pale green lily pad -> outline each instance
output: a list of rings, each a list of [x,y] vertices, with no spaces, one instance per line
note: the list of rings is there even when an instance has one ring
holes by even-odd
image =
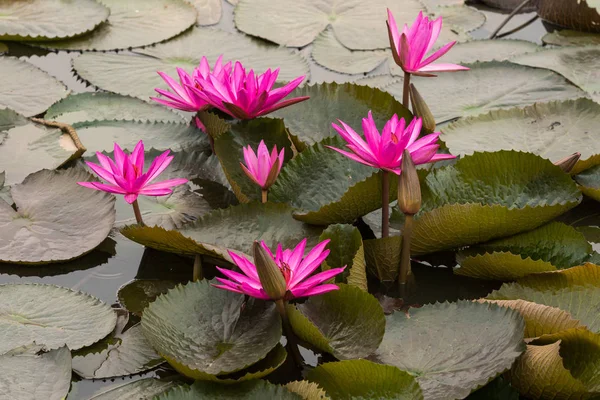
[[[12,57],[0,57],[0,70],[3,72],[0,75],[0,108],[9,108],[28,117],[42,113],[54,103],[67,96],[69,92],[63,84],[45,72],[39,69],[31,64]]]
[[[210,379],[215,376],[228,374],[248,367],[264,358],[278,343],[281,336],[281,322],[273,304],[250,299],[242,309],[245,296],[212,287],[209,281],[203,280],[172,288],[166,295],[159,296],[144,312],[142,319],[142,331],[153,347],[178,371],[195,379]],[[196,317],[189,319],[190,313]]]
[[[323,351],[329,352],[340,360],[366,357],[375,351],[381,342],[385,328],[385,322],[383,310],[375,297],[361,289],[357,287],[344,284],[339,284],[340,289],[310,298],[307,302],[294,306],[288,306],[288,311],[290,322],[295,333],[303,340]]]
[[[12,349],[34,343],[44,345],[47,350],[56,349],[65,345],[72,350],[76,350],[99,341],[111,332],[115,326],[117,319],[116,315],[110,306],[87,294],[52,285],[32,284],[6,284],[0,286],[0,298],[3,305],[3,313],[0,319],[0,330],[2,337],[0,344],[0,354],[4,354]]]
[[[512,151],[501,151],[493,153],[477,153],[460,159],[455,164],[431,170],[423,179],[421,185],[423,197],[422,208],[416,217],[411,248],[412,254],[422,254],[479,243],[533,229],[574,207],[581,201],[581,195],[572,179],[557,166],[537,155]]]
[[[315,382],[325,389],[332,399],[337,400],[366,399],[395,400],[423,400],[423,394],[415,378],[408,373],[392,366],[378,364],[365,360],[349,360],[345,361],[325,363],[310,371],[307,376],[309,380]]]
[[[344,148],[345,142],[338,137],[325,139],[304,151],[287,164],[270,190],[271,200],[290,204],[297,209],[293,214],[296,219],[315,225],[327,225],[335,223],[351,223],[357,218],[381,207],[381,171],[361,164],[344,156],[324,146],[329,145],[339,148]],[[390,200],[394,200],[396,196],[397,179],[394,174],[390,180]]]
[[[519,278],[529,274],[563,269],[583,264],[589,258],[592,248],[582,233],[578,232],[574,227],[557,222],[552,222],[537,229],[506,238],[496,240],[463,250],[457,253],[457,260],[462,267],[454,270],[456,274],[482,279],[510,280]]]
[[[88,400],[150,400],[176,386],[174,382],[160,380],[152,378],[146,378],[114,387],[96,394]]]
[[[516,150],[537,154],[554,162],[558,161],[576,152],[581,153],[581,157],[575,167],[576,170],[589,163],[594,155],[600,154],[600,133],[596,129],[600,121],[600,104],[588,99],[578,99],[559,102],[539,103],[521,108],[513,108],[506,110],[496,110],[474,117],[463,118],[443,128],[441,137],[451,153],[457,155],[472,154],[479,151]]]
[[[526,106],[539,102],[546,102],[584,97],[585,93],[571,84],[561,76],[551,71],[521,66],[506,62],[493,62],[466,64],[470,71],[440,74],[436,79],[428,78],[414,77],[411,82],[415,85],[433,113],[437,123],[441,123],[455,118],[482,114],[492,110]],[[402,98],[403,82],[398,82],[385,87],[385,90],[392,94],[398,99]],[[544,54],[541,52],[533,54]]]
[[[180,67],[190,72],[198,65],[202,56],[206,56],[212,66],[219,55],[223,55],[223,62],[240,60],[247,69],[252,68],[257,73],[263,73],[266,69],[282,68],[278,77],[279,81],[289,81],[303,75],[309,76],[309,70],[307,62],[300,54],[255,41],[243,35],[226,32],[212,28],[199,28],[195,27],[174,39],[151,47],[136,50],[136,53],[103,54],[87,53],[81,55],[73,60],[73,66],[79,76],[101,89],[124,95],[132,96],[147,100],[152,96],[156,96],[155,88],[169,89],[157,72],[162,71],[176,78],[176,67]],[[219,47],[213,44],[219,42]]]
[[[91,251],[101,243],[109,234],[115,219],[114,199],[112,195],[80,186],[76,182],[92,180],[92,176],[79,167],[61,171],[43,170],[30,175],[21,183],[11,187],[11,195],[16,205],[15,210],[5,202],[0,202],[0,261],[4,262],[24,264],[45,264],[66,261],[79,257]]]
[[[93,30],[108,19],[110,10],[99,2],[92,0],[84,0],[75,2],[56,0],[34,0],[32,1],[3,1],[0,5],[0,39],[7,40],[57,40],[80,35]]]
[[[481,0],[481,3],[489,7],[496,8],[505,11],[511,12],[516,9],[516,7],[520,5],[522,1],[520,0]],[[522,9],[520,13],[527,13],[535,11],[537,6],[537,2],[532,2],[527,5]]]
[[[410,309],[408,315],[397,312],[386,317],[387,322],[385,336],[376,354],[377,361],[395,366],[414,375],[421,388],[426,399],[463,399],[472,391],[482,386],[511,367],[516,358],[526,349],[523,341],[524,321],[516,311],[489,304],[475,303],[468,301],[460,301],[456,303],[438,303]]]
[[[546,44],[560,46],[577,46],[596,45],[600,45],[600,34],[589,33],[569,30],[559,30],[547,33],[542,37],[542,41]]]
[[[183,0],[129,0],[125,2],[118,0],[99,0],[111,10],[106,23],[86,35],[61,41],[35,42],[30,44],[50,49],[63,50],[114,50],[145,46],[167,40],[181,33],[193,25],[196,21],[196,10],[192,5]]]
[[[458,5],[449,5],[434,7],[432,8],[428,7],[429,11],[432,11],[435,17],[442,17],[444,25],[448,25],[466,32],[471,32],[483,26],[486,21],[486,17],[484,13],[475,8],[462,4]],[[442,62],[448,62],[445,57]]]
[[[574,178],[579,185],[580,188],[585,195],[590,197],[597,201],[600,201],[600,165],[597,165],[582,172],[575,176]]]
[[[276,385],[262,380],[256,380],[233,385],[222,385],[209,382],[196,381],[192,386],[181,386],[173,389],[157,397],[156,400],[193,400],[197,399],[216,400],[263,400],[267,399],[288,400],[302,400],[301,396],[289,390],[283,386]]]
[[[44,118],[70,124],[81,122],[90,122],[100,120],[123,120],[145,122],[166,122],[187,123],[183,117],[160,105],[148,103],[132,97],[105,92],[84,93],[73,94],[53,105],[47,111]]]
[[[71,355],[67,347],[62,347],[42,354],[43,346],[33,344],[14,349],[0,356],[0,390],[4,398],[9,399],[46,400],[60,400],[65,399],[70,387],[71,375]]]
[[[192,3],[195,7],[197,11],[197,25],[212,25],[216,24],[220,21],[222,13],[222,0],[193,0]]]
[[[5,179],[6,175],[4,171],[0,173],[0,199],[10,205],[12,205],[14,202],[11,196],[10,195],[10,186],[4,185],[6,184],[6,180]]]
[[[534,43],[525,40],[509,39],[481,39],[458,43],[452,47],[452,49],[440,59],[440,62],[457,64],[493,61],[504,61],[519,55],[538,51],[542,48]]]
[[[236,27],[243,32],[289,47],[302,47],[311,43],[320,32],[331,25],[337,38],[345,47],[355,50],[367,50],[389,47],[389,40],[386,26],[384,22],[387,18],[386,8],[391,9],[399,26],[405,23],[412,23],[415,17],[424,7],[416,0],[405,0],[401,3],[389,0],[373,0],[367,8],[362,2],[338,3],[333,0],[320,1],[314,0],[299,2],[292,0],[282,0],[275,3],[265,0],[247,0],[238,4],[234,14]]]
[[[361,235],[359,231],[356,227],[345,224],[335,224],[330,226],[320,235],[319,242],[328,239],[331,241],[326,247],[331,251],[326,260],[322,263],[321,268],[324,270],[346,267],[345,271],[334,278],[336,283],[347,283],[368,292],[365,256],[363,243]]]

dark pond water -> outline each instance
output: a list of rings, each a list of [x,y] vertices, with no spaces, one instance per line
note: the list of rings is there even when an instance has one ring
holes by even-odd
[[[116,293],[120,287],[135,278],[182,278],[191,276],[192,260],[166,254],[149,253],[141,246],[115,234],[105,243],[108,248],[114,247],[114,255],[109,257],[106,253],[95,252],[75,262],[63,266],[51,265],[39,267],[17,267],[0,264],[0,283],[17,282],[33,282],[59,285],[88,293],[110,304],[118,304]],[[482,296],[496,287],[494,284],[487,284],[453,276],[450,269],[442,268],[433,269],[425,266],[415,266],[415,273],[419,282],[419,297],[413,300],[419,303]],[[66,84],[73,93],[77,93],[96,90],[77,79],[71,68],[71,59],[79,53],[50,52],[10,43],[8,55],[20,57],[46,71]],[[96,381],[86,380],[74,383],[69,399],[86,399],[103,387],[141,378],[135,376],[106,381]],[[486,38],[506,16],[481,6],[487,17],[487,22],[483,27],[470,34],[476,38]],[[541,21],[537,21],[520,31],[509,36],[509,38],[525,39],[539,43],[546,30]],[[347,81],[351,77],[327,70],[311,62],[311,75],[313,81]],[[234,7],[223,0],[223,17],[217,27],[230,31],[234,30],[232,11]],[[425,261],[433,265],[452,265],[453,257],[449,258],[442,254],[430,257]],[[535,14],[523,14],[515,17],[503,30],[509,30],[530,19]],[[310,363],[316,363],[316,356],[306,349],[303,354]],[[310,60],[310,46],[301,52]],[[276,375],[268,378],[278,380]],[[285,369],[277,373],[286,374]]]

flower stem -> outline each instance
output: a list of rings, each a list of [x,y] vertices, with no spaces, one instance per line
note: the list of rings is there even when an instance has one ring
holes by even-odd
[[[410,251],[413,228],[414,222],[413,215],[405,214],[405,221],[403,230],[402,235],[403,237],[402,242],[401,259],[400,263],[399,280],[399,285],[405,285],[409,282],[409,277],[411,274]]]
[[[193,282],[195,282],[203,279],[203,273],[201,256],[198,254],[196,254],[193,266],[193,279],[192,277]]]
[[[410,84],[410,80],[411,74],[405,71],[404,75],[403,96],[403,106],[407,109],[409,109],[409,102]]]
[[[143,226],[145,226],[141,214],[137,199],[132,203],[132,205],[134,212],[135,217],[138,225]]]
[[[268,191],[267,189],[263,189],[262,192],[262,203],[267,203],[268,197]]]
[[[389,172],[382,169],[382,229],[381,233],[382,237],[389,237],[389,191],[390,187],[389,180]]]
[[[287,347],[291,354],[297,367],[302,368],[304,364],[304,360],[299,350],[295,335],[290,324],[287,314],[286,307],[286,303],[281,299],[275,301],[276,306],[279,313],[281,317],[284,331],[287,341]]]
[[[525,0],[517,6],[502,22],[494,31],[489,37],[488,39],[492,39],[496,38],[501,29],[518,13],[526,6],[530,3],[531,0]]]

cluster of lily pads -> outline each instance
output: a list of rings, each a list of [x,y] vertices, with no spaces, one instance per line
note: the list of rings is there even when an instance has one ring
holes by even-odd
[[[114,378],[162,369],[169,377],[149,376],[95,395],[95,400],[226,398],[338,399],[591,398],[600,395],[600,257],[592,245],[600,242],[595,210],[600,197],[599,99],[595,74],[600,52],[594,33],[558,31],[543,40],[559,47],[545,49],[530,42],[506,40],[468,41],[470,31],[481,26],[482,13],[458,0],[397,1],[375,0],[368,8],[347,4],[342,10],[309,1],[241,0],[235,7],[235,25],[243,32],[281,45],[275,46],[241,34],[191,25],[219,21],[222,2],[170,0],[61,2],[33,0],[22,6],[0,4],[0,13],[13,16],[0,22],[0,39],[53,49],[106,50],[136,48],[119,53],[85,52],[72,59],[76,74],[104,91],[71,95],[59,81],[27,62],[3,55],[0,63],[0,171],[0,272],[41,275],[88,264],[95,253],[114,254],[114,241],[125,237],[146,247],[158,259],[167,252],[188,258],[187,279],[136,279],[118,290],[120,308],[114,308],[88,294],[53,285],[28,283],[0,285],[0,389],[10,399],[63,399],[70,391],[72,372],[84,379]],[[349,75],[388,68],[386,75],[354,76],[346,83],[314,83],[303,53],[284,48],[310,45],[315,63]],[[431,283],[418,272],[424,269],[445,271],[441,287],[456,294],[427,297],[422,294]],[[591,19],[554,20],[575,29],[595,29],[594,3],[581,2]],[[442,70],[469,70],[430,78],[436,64],[425,63],[430,49],[444,53]],[[460,42],[446,48],[410,39],[437,31],[443,42]],[[556,8],[541,0],[536,7],[544,19],[563,18]],[[304,365],[305,348],[319,355],[319,365]],[[466,281],[483,287],[476,295],[460,292]],[[272,373],[289,367],[296,372],[283,382]],[[444,28],[423,17],[420,13],[444,16]],[[49,21],[39,19],[28,7],[40,8]]]

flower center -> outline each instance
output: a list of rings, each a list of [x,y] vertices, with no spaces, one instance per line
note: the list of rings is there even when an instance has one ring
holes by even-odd
[[[281,262],[281,264],[279,267],[282,274],[286,282],[286,284],[290,282],[289,281],[291,277],[291,273],[292,273],[291,269],[288,264],[284,263],[286,262]]]
[[[391,141],[395,144],[397,144],[399,140],[398,139],[397,135],[395,133],[391,133]]]

